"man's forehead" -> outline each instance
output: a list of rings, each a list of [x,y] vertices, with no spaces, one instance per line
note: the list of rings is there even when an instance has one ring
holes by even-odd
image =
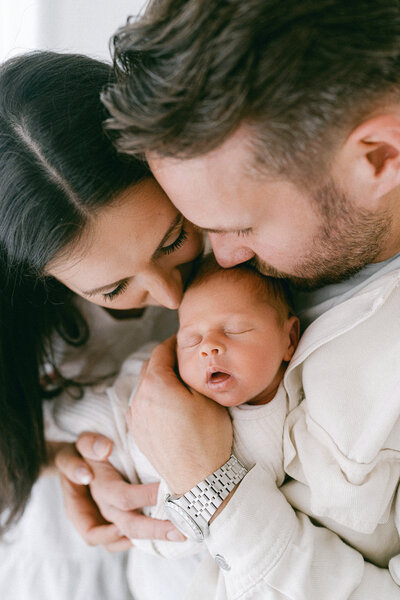
[[[193,186],[201,184],[201,188],[215,189],[216,187],[229,189],[233,185],[237,185],[240,180],[249,176],[248,163],[253,162],[252,153],[246,140],[246,134],[242,132],[235,132],[218,147],[204,154],[186,158],[167,157],[151,152],[146,153],[146,158],[155,176],[165,190],[165,184],[172,185],[176,188],[185,187],[190,188],[190,181]],[[191,188],[195,192],[199,192],[196,188]]]
[[[237,157],[240,163],[245,163],[248,159],[253,157],[254,147],[254,136],[246,125],[241,125],[223,141],[220,145],[202,154],[186,158],[169,156],[163,156],[154,152],[146,152],[146,158],[151,167],[171,166],[184,163],[189,163],[193,165],[197,163],[201,164],[208,163],[215,164],[215,161],[222,160],[227,160],[231,162],[234,157]]]
[[[160,169],[155,169],[154,173],[158,181],[169,197],[171,201],[182,214],[186,218],[196,226],[210,233],[230,233],[249,228],[251,224],[249,205],[245,192],[241,192],[237,186],[230,190],[228,179],[219,180],[210,178],[206,172],[202,177],[192,169],[182,171],[181,167],[163,164]]]
[[[276,196],[276,182],[267,178],[251,177],[245,164],[249,154],[236,146],[231,148],[233,155],[228,155],[227,150],[222,147],[205,155],[196,158],[178,159],[148,154],[149,164],[158,182],[181,213],[190,221],[207,232],[219,234],[248,230],[256,225],[263,207],[268,198]]]

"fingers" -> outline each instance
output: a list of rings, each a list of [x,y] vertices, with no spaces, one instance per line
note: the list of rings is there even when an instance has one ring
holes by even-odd
[[[156,504],[157,500],[158,483],[150,484],[138,484],[140,485],[129,484],[121,481],[115,483],[112,488],[110,488],[108,497],[110,505],[123,511],[127,511],[140,509],[146,506],[153,506]]]
[[[134,539],[153,539],[171,541],[184,541],[185,537],[174,527],[170,521],[155,519],[146,516],[138,512],[127,512],[114,510],[111,514],[115,523],[117,523],[119,530],[124,533],[127,538]]]
[[[60,472],[60,478],[63,494],[64,503],[67,515],[78,533],[89,546],[101,545],[114,552],[128,547],[132,544],[127,538],[123,537],[116,526],[107,522],[100,513],[93,501],[89,490],[86,486],[93,478],[93,474],[87,464],[77,453],[72,444],[64,444],[55,456],[55,463]]]
[[[89,461],[95,476],[91,486],[91,492],[102,513],[108,520],[112,520],[104,511],[103,507],[111,506],[123,511],[135,510],[147,506],[155,505],[157,501],[158,483],[144,484],[131,484],[126,482],[121,475],[111,464]]]
[[[55,456],[54,461],[58,469],[62,473],[71,481],[80,484],[87,485],[93,478],[93,473],[88,464],[88,462],[81,457],[98,461],[102,460],[106,460],[111,453],[113,448],[112,442],[104,436],[95,433],[85,432],[80,435],[76,443],[79,454],[72,444],[63,444]]]
[[[64,444],[58,451],[54,458],[54,462],[59,471],[68,479],[72,482],[82,485],[87,485],[93,478],[93,473],[88,465],[77,452],[73,444]]]
[[[108,463],[89,461],[95,475],[94,479],[90,486],[91,493],[104,519],[115,524],[118,530],[128,538],[154,539],[184,541],[184,537],[169,521],[153,519],[143,515],[139,510],[146,506],[154,506],[157,502],[157,498],[159,483],[143,484],[131,484],[126,482],[119,473]]]
[[[176,336],[174,335],[162,343],[155,347],[151,355],[150,359],[142,370],[140,376],[139,384],[137,388],[137,392],[142,389],[147,389],[149,383],[157,381],[162,384],[174,389],[183,387],[177,376],[175,369],[176,365]]]
[[[176,336],[174,335],[169,338],[162,343],[157,346],[153,351],[150,360],[150,365],[151,369],[160,367],[164,368],[168,370],[174,370],[176,359],[176,355],[175,351],[176,347]]]
[[[88,432],[84,432],[79,437],[76,443],[76,446],[81,455],[85,458],[98,461],[107,459],[110,455],[113,448],[113,444],[109,439],[102,435]]]
[[[118,552],[125,551],[132,547],[132,543],[128,538],[124,537],[118,541],[104,546],[105,549],[109,552],[113,553]]]
[[[152,519],[141,514],[140,509],[145,506],[156,505],[159,483],[131,485],[126,482],[109,462],[89,461],[87,465],[79,456],[72,444],[65,444],[56,456],[55,461],[59,469],[66,513],[80,536],[90,545],[103,545],[110,553],[125,550],[132,545],[130,538],[154,539],[184,541],[184,536],[168,521]],[[86,468],[91,478],[90,488],[82,484],[80,470]],[[97,436],[85,433],[85,443],[91,444]]]
[[[110,524],[106,522],[99,512],[90,495],[88,488],[84,486],[74,484],[61,474],[60,476],[65,508],[67,515],[73,524],[78,533],[85,541],[88,545],[102,545],[106,546],[120,541],[122,536],[118,529],[114,524]]]
[[[136,388],[136,392],[140,389],[143,382],[146,376],[148,370],[149,360],[148,360],[143,363],[138,379],[138,382]],[[131,428],[132,424],[132,417],[131,404],[130,404],[127,410],[125,415],[126,421],[128,428],[128,430],[132,432]]]
[[[146,375],[149,363],[149,360],[148,360],[143,363],[138,379],[137,389],[138,388],[145,377]]]

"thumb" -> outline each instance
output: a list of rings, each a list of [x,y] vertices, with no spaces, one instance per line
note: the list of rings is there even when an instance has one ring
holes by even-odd
[[[157,368],[165,369],[169,371],[174,371],[176,360],[176,335],[173,335],[155,348],[152,353],[149,366],[152,369],[159,369]]]
[[[139,388],[142,382],[146,375],[149,364],[149,360],[146,360],[143,364],[140,371],[136,388],[137,389]]]
[[[106,437],[100,434],[88,432],[82,432],[78,438],[76,444],[77,449],[82,456],[88,459],[100,461],[103,460],[107,460],[113,449],[113,442]]]

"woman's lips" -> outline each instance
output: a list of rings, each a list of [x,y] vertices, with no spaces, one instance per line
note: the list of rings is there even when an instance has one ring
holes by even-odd
[[[234,377],[226,370],[218,366],[212,366],[207,369],[206,382],[209,388],[210,388],[214,391],[225,391],[231,388],[234,382]]]

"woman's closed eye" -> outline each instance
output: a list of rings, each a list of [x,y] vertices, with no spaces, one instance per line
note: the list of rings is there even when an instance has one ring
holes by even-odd
[[[182,224],[179,232],[176,237],[174,241],[165,246],[163,246],[160,250],[161,254],[167,255],[172,253],[178,249],[183,246],[184,243],[187,239],[188,235],[185,229],[184,230],[184,225]]]
[[[188,236],[183,224],[183,220],[182,220],[179,227],[180,227],[179,231],[178,231],[174,240],[163,247],[159,248],[158,252],[164,255],[167,255],[172,253],[181,247],[182,247]],[[125,292],[128,286],[129,281],[128,279],[121,282],[111,291],[103,294],[103,298],[106,300],[113,300]]]
[[[109,300],[113,300],[125,291],[128,285],[128,280],[124,280],[118,284],[116,288],[115,288],[110,292],[104,293],[103,295],[104,299]]]

